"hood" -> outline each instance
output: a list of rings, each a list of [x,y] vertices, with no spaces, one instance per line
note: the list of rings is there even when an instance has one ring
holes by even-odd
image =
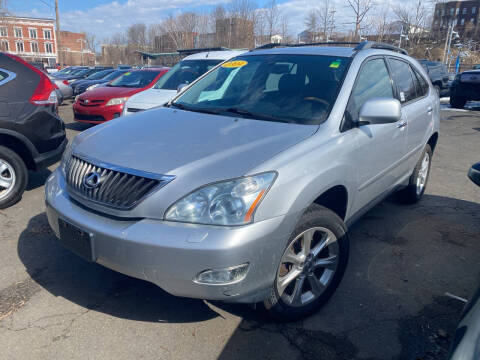
[[[149,109],[154,107],[163,105],[169,101],[178,94],[176,90],[171,90],[155,89],[151,88],[136,94],[129,99],[126,106],[129,107],[143,109]]]
[[[77,137],[74,153],[115,165],[153,173],[176,176],[176,184],[180,186],[185,179],[185,188],[197,187],[213,181],[222,180],[241,176],[278,153],[309,137],[318,129],[318,125],[300,125],[221,116],[184,111],[168,108],[158,108],[126,117],[122,117],[85,131]]]
[[[79,96],[83,99],[88,98],[88,99],[105,100],[110,99],[114,97],[125,97],[130,96],[142,90],[142,89],[138,88],[116,87],[98,87]]]

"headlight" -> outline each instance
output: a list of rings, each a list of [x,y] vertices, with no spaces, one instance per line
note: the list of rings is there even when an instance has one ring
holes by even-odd
[[[254,212],[273,183],[276,177],[276,172],[269,172],[251,176],[220,182],[205,186],[189,194],[172,205],[167,211],[164,220],[217,225],[244,225],[252,222]]]
[[[86,92],[87,91],[91,90],[99,86],[101,84],[95,84],[93,85],[89,86],[86,88]]]
[[[128,97],[122,97],[120,98],[113,98],[109,100],[106,104],[106,106],[119,105],[124,104],[128,99]]]
[[[61,170],[64,177],[66,178],[66,173],[68,166],[70,160],[72,155],[73,149],[73,140],[69,142],[63,154],[61,162]]]

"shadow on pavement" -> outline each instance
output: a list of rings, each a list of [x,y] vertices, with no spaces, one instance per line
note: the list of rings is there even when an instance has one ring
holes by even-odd
[[[43,186],[51,172],[49,169],[44,169],[42,170],[37,172],[29,171],[28,178],[28,183],[26,189],[28,191],[36,189]]]
[[[213,304],[228,312],[242,317],[242,321],[225,345],[218,359],[282,359],[289,358],[342,360],[347,359],[414,359],[431,360],[445,357],[463,305],[444,296],[446,291],[466,298],[476,285],[480,268],[478,235],[480,231],[480,204],[440,196],[426,195],[419,204],[411,206],[399,205],[390,201],[381,203],[365,215],[350,231],[351,247],[350,262],[343,281],[331,300],[317,313],[301,322],[286,324],[272,323],[246,305]],[[18,240],[18,254],[33,280],[55,296],[60,296],[81,306],[120,318],[144,321],[179,323],[205,321],[219,315],[203,301],[173,297],[152,284],[125,276],[92,263],[87,263],[58,245],[48,225],[45,213],[32,218]]]

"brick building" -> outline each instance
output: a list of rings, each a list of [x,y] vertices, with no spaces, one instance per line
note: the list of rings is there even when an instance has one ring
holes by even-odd
[[[83,33],[76,33],[68,31],[60,31],[60,41],[61,47],[58,54],[59,62],[62,62],[67,65],[88,66],[95,66],[95,56],[94,52],[86,48],[86,35]]]
[[[453,25],[455,31],[458,31],[461,36],[477,37],[480,32],[478,19],[478,15],[480,8],[480,0],[469,0],[467,1],[453,1],[442,3],[437,3],[435,6],[435,10],[432,25],[432,32],[440,36],[447,32],[449,25]]]
[[[215,24],[217,45],[234,49],[235,48],[250,48],[254,46],[254,28],[253,21],[237,18],[226,18],[224,19],[218,19]]]
[[[54,20],[28,17],[1,16],[0,19],[0,50],[20,56],[27,61],[43,62],[45,65],[54,66],[57,61],[57,50],[55,33]]]

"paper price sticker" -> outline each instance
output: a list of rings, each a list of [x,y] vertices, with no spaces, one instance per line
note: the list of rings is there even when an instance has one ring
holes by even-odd
[[[243,60],[238,60],[234,61],[230,61],[223,64],[222,65],[223,68],[239,68],[244,66],[248,64],[248,62]]]

